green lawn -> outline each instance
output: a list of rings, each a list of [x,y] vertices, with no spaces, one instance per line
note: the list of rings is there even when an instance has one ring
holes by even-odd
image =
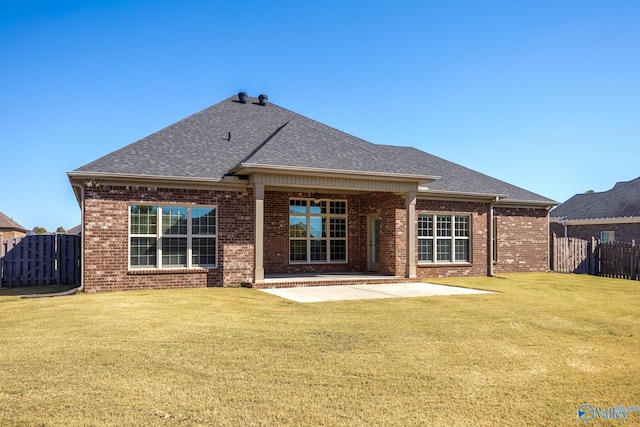
[[[251,289],[199,289],[86,294],[56,298],[22,299],[16,296],[0,296],[0,425],[359,425],[585,425],[576,415],[580,405],[589,404],[595,407],[640,406],[640,282],[551,273],[507,275],[503,278],[438,279],[434,282],[493,290],[496,294],[316,303],[295,303]],[[640,412],[630,412],[624,425],[640,425]],[[595,425],[606,425],[606,420],[593,420]]]

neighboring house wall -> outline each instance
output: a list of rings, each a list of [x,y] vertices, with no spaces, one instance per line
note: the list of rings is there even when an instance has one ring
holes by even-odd
[[[550,237],[555,233],[557,237],[565,237],[565,227],[561,224],[556,222],[550,222],[549,226],[550,232]],[[571,236],[566,236],[566,237],[570,237]]]
[[[494,266],[494,273],[527,272],[543,272],[549,270],[549,234],[548,213],[547,209],[517,208],[505,208],[499,207],[494,209],[494,215],[497,219],[497,261]]]
[[[2,239],[2,240],[6,240],[11,239],[18,237],[23,237],[27,234],[24,232],[11,229],[0,229],[0,235]]]
[[[588,240],[594,237],[600,240],[600,233],[604,231],[614,231],[614,241],[625,241],[630,242],[633,240],[640,243],[640,223],[618,223],[614,224],[598,224],[576,225],[567,225],[567,237],[571,237]],[[559,237],[565,237],[565,226],[554,221],[551,225],[551,233],[555,233]]]
[[[253,248],[253,196],[251,191],[247,192],[167,189],[155,189],[101,186],[97,189],[85,190],[84,221],[85,228],[84,245],[84,285],[87,292],[123,290],[218,286],[236,286],[252,277],[254,253]],[[170,204],[199,204],[216,205],[218,209],[218,268],[214,269],[128,270],[129,205],[137,203]]]

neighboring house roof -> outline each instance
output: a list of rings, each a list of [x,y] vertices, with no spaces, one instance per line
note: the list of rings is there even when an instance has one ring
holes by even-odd
[[[249,98],[246,104],[238,101],[236,97],[231,97],[153,134],[75,170],[69,175],[94,174],[175,178],[206,181],[221,180],[230,175],[241,175],[246,171],[258,169],[307,170],[390,176],[411,178],[422,183],[421,191],[437,193],[459,193],[501,197],[508,200],[553,206],[557,203],[552,200],[413,148],[374,144],[318,122],[271,103],[261,106],[256,98]]]
[[[75,226],[66,231],[66,234],[69,235],[80,235],[82,231],[82,224],[79,224]]]
[[[13,230],[22,232],[26,232],[27,230],[22,226],[6,215],[4,213],[0,212],[0,229]]]
[[[550,212],[550,218],[555,221],[562,222],[570,221],[614,219],[619,222],[628,219],[636,219],[640,218],[640,177],[633,180],[625,182],[619,182],[611,189],[607,191],[581,194],[577,194],[558,206]]]

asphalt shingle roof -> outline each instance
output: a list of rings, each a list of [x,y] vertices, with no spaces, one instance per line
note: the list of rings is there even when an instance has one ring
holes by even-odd
[[[240,164],[291,167],[421,176],[440,176],[440,179],[428,185],[429,189],[453,192],[506,195],[509,199],[554,204],[552,200],[413,148],[374,144],[273,104],[259,105],[255,97],[245,104],[238,102],[236,97],[231,97],[168,127],[79,168],[75,171],[85,172],[163,177],[221,179]]]
[[[5,213],[0,212],[0,229],[10,229],[24,232],[28,231],[26,229],[11,218],[4,214]]]
[[[566,220],[603,219],[617,218],[640,217],[640,177],[630,181],[617,183],[613,188],[607,191],[593,193],[577,194],[558,206],[550,212],[550,217],[555,219]]]

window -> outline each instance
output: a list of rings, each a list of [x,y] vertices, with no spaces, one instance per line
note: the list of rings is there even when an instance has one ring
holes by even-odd
[[[603,243],[607,242],[611,242],[615,240],[615,235],[614,231],[602,231],[600,234],[600,241]]]
[[[322,200],[290,199],[289,218],[290,263],[310,263],[347,262],[347,202],[338,200]]]
[[[467,215],[440,215],[422,214],[418,216],[418,261],[426,263],[467,262],[471,262],[470,251],[470,217]]]
[[[129,212],[130,224],[129,230],[130,254],[130,268],[175,268],[216,267],[217,231],[217,209],[213,207],[204,207],[132,205]]]

